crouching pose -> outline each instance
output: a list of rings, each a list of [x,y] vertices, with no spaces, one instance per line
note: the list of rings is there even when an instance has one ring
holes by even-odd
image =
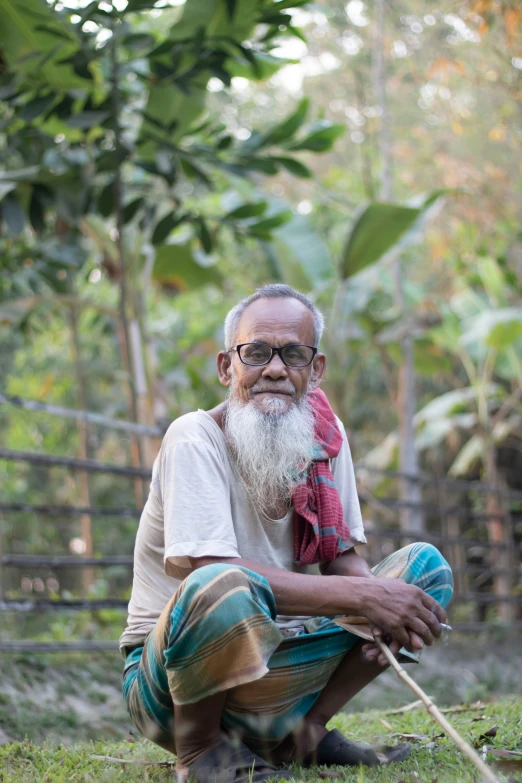
[[[323,316],[307,298],[285,285],[268,285],[234,307],[225,321],[225,348],[216,359],[220,382],[229,389],[228,401],[209,411],[199,410],[180,417],[170,426],[154,466],[150,493],[138,529],[134,559],[134,580],[127,627],[120,640],[125,663],[123,692],[132,720],[146,737],[177,755],[179,765],[201,783],[243,783],[291,777],[281,766],[295,760],[304,764],[369,765],[406,758],[409,746],[399,745],[382,757],[369,745],[356,743],[325,726],[335,713],[382,671],[385,663],[376,644],[367,644],[334,623],[335,616],[363,615],[375,630],[389,640],[393,651],[416,651],[438,638],[452,592],[452,570],[434,546],[417,542],[393,554],[372,570],[353,548],[365,541],[350,452],[344,429],[319,386],[325,370],[326,356],[318,351]]]

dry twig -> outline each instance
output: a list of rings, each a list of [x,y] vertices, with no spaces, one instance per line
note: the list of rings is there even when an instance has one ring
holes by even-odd
[[[386,643],[382,641],[380,637],[375,637],[376,642],[399,677],[401,679],[408,684],[426,707],[429,714],[437,721],[444,731],[455,743],[461,752],[468,756],[488,783],[499,783],[499,780],[493,772],[484,762],[476,752],[460,735],[447,720],[441,712],[420,687],[404,670],[398,662]]]

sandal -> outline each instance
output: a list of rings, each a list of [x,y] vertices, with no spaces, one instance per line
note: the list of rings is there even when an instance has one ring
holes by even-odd
[[[304,761],[305,766],[319,766],[323,765],[332,766],[357,766],[361,765],[370,767],[402,761],[410,755],[411,749],[408,743],[402,743],[394,747],[386,746],[379,746],[375,748],[368,744],[354,742],[347,739],[339,730],[335,729],[328,732],[315,749]]]
[[[251,751],[242,743],[233,743],[224,739],[221,743],[203,754],[189,768],[189,776],[198,783],[259,783],[272,780],[291,779],[292,773],[278,769]]]

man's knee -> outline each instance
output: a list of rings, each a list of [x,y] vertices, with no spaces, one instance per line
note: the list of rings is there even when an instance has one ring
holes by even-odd
[[[222,563],[218,562],[203,566],[192,571],[190,575],[184,580],[183,585],[185,589],[203,589],[210,585],[215,586],[219,589],[232,584],[236,586],[244,585],[248,585],[248,579],[247,572],[243,568],[227,563]]]
[[[409,546],[412,550],[411,554],[416,560],[419,565],[419,576],[417,584],[423,589],[434,597],[442,606],[446,607],[451,599],[453,592],[453,577],[451,567],[438,548],[429,543],[423,542],[418,542]]]

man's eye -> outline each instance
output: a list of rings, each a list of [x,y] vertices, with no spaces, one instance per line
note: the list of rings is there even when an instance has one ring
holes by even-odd
[[[304,360],[304,352],[301,350],[296,348],[286,349],[285,355],[288,360],[292,361],[293,360]]]

